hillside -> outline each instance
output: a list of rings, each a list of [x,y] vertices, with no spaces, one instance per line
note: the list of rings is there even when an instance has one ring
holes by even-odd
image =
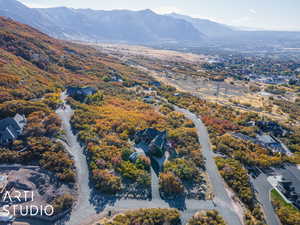
[[[0,72],[1,93],[0,112],[1,119],[19,114],[24,114],[28,121],[21,136],[13,139],[11,143],[0,148],[0,163],[35,165],[54,173],[59,181],[78,186],[78,196],[79,204],[86,208],[85,201],[88,205],[88,213],[95,215],[93,209],[104,203],[98,201],[104,193],[110,197],[125,197],[149,202],[153,192],[162,192],[167,196],[178,194],[184,196],[193,196],[198,199],[205,199],[207,191],[204,164],[201,149],[193,123],[181,113],[173,111],[172,106],[157,99],[155,105],[145,101],[150,89],[158,88],[146,74],[88,46],[74,44],[54,39],[28,26],[0,17],[0,25],[1,29],[0,38],[1,59]],[[136,161],[131,159],[132,154],[138,151],[135,146],[135,134],[145,132],[151,130],[157,133],[155,139],[161,138],[164,143],[161,150],[153,147],[150,154],[160,157],[167,151],[172,151],[177,156],[168,160],[168,167],[161,172],[162,175],[157,182],[163,182],[166,188],[161,191],[157,185],[151,185],[151,175],[156,176],[151,170],[151,158],[145,155],[138,155]],[[95,87],[94,92],[86,95],[72,92],[75,88],[68,89],[68,97],[61,93],[67,85],[91,86]],[[75,199],[71,199],[67,196],[57,196],[55,205],[61,206],[58,212],[71,208]],[[187,175],[175,173],[175,169],[179,171],[181,163],[186,171],[190,171]],[[82,215],[82,211],[74,210],[71,214],[75,220]],[[176,182],[175,192],[167,188],[172,181]],[[168,139],[174,144],[174,151],[168,149]],[[88,193],[95,190],[92,201]],[[159,83],[161,89],[171,89]],[[77,166],[79,162],[87,166]],[[80,144],[85,147],[80,148]],[[191,184],[194,188],[190,189]]]
[[[77,84],[81,86],[91,84],[100,86],[103,81],[104,77],[108,77],[115,73],[117,73],[122,76],[124,80],[137,81],[145,79],[141,73],[137,79],[133,69],[123,65],[106,55],[100,53],[94,49],[86,46],[78,45],[54,39],[32,28],[0,16],[0,62],[1,88],[0,90],[1,102],[20,98],[25,99],[38,98],[44,93],[68,85]]]
[[[29,8],[18,1],[14,0],[0,0],[0,16],[4,16],[10,18],[11,18],[22,23],[30,25],[50,35],[54,35],[62,31],[58,26],[52,23],[37,11],[37,10]]]

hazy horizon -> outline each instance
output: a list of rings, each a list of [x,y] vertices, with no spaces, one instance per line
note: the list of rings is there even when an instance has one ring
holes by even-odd
[[[198,18],[208,19],[217,22],[236,27],[251,28],[270,30],[295,31],[300,31],[300,14],[298,13],[300,9],[300,1],[294,0],[288,0],[283,3],[281,0],[267,0],[263,1],[259,0],[246,0],[242,1],[230,0],[186,0],[185,2],[177,0],[155,0],[151,1],[127,0],[120,1],[116,0],[101,2],[97,0],[87,0],[83,1],[79,0],[63,0],[63,4],[61,0],[18,0],[28,6],[34,8],[42,8],[66,6],[72,8],[88,8],[98,10],[111,10],[118,9],[137,10],[150,9],[160,14],[172,13],[173,12]]]

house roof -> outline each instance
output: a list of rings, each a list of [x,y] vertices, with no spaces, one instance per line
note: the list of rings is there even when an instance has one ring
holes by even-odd
[[[13,117],[15,118],[7,118],[0,120],[0,143],[4,143],[8,140],[11,140],[15,139],[19,136],[23,129],[26,123],[26,119],[25,116],[22,116],[18,114],[17,114]]]
[[[23,129],[26,123],[26,119],[24,115],[16,114],[14,117],[15,122],[17,123],[21,130]]]
[[[164,146],[166,142],[166,131],[158,135],[152,140],[151,145],[154,145],[161,149],[163,149]]]
[[[131,154],[129,158],[131,161],[135,162],[139,157],[140,156],[144,154],[141,152],[135,152]]]
[[[6,143],[7,140],[13,140],[13,139],[17,138],[18,134],[16,133],[15,129],[14,129],[11,127],[7,127],[4,131],[0,131],[0,143]]]
[[[89,95],[94,94],[97,90],[96,88],[92,87],[68,87],[67,90],[67,94],[70,95],[76,95],[74,94],[81,95]]]
[[[154,128],[148,128],[144,130],[143,135],[143,136],[147,136],[149,138],[153,139],[158,135],[160,134],[160,131],[159,131]]]
[[[7,118],[0,120],[0,132],[3,131],[5,131],[8,126],[10,126],[14,129],[17,130],[21,130],[22,126],[21,128],[19,124],[16,120],[13,119],[15,118]]]
[[[150,81],[149,83],[150,85],[159,86],[161,85],[161,83],[157,81]]]
[[[269,144],[276,143],[276,141],[269,135],[263,134],[265,135],[262,135],[258,136],[258,139],[264,143]]]

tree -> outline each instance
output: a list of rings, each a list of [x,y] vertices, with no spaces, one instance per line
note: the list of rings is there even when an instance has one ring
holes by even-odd
[[[120,178],[114,175],[107,170],[103,170],[97,169],[98,170],[93,170],[93,177],[92,177],[95,183],[96,188],[106,193],[114,194],[121,190],[121,182]]]
[[[71,209],[74,202],[74,197],[69,194],[65,194],[61,196],[60,196],[54,200],[51,204],[52,205],[54,209],[54,213],[57,214],[61,213],[66,210],[70,210]]]
[[[216,210],[211,210],[209,211],[202,211],[197,213],[189,220],[187,225],[226,225],[225,221],[223,219]]]
[[[161,173],[159,177],[159,183],[161,192],[167,197],[174,197],[177,195],[182,195],[184,192],[184,188],[180,179],[176,177],[173,173],[169,172],[165,173]]]
[[[188,181],[192,181],[197,175],[198,173],[197,169],[193,163],[184,159],[180,158],[179,158],[169,161],[166,162],[164,169],[165,172],[170,172],[177,176],[182,180]]]
[[[104,97],[103,92],[99,91],[98,90],[95,94],[87,96],[86,101],[87,104],[98,105],[98,106],[102,104],[103,102]]]
[[[237,194],[241,199],[248,207],[253,208],[254,204],[255,197],[250,184],[250,180],[247,171],[243,168],[242,164],[238,161],[234,159],[218,157],[216,157],[216,162],[218,169],[219,169],[222,176],[226,182]]]
[[[136,164],[137,168],[144,170],[150,171],[148,170],[150,170],[151,162],[149,158],[143,155],[141,155],[141,157],[140,155],[136,161]]]
[[[136,210],[128,211],[119,215],[115,216],[112,221],[106,223],[103,225],[157,225],[161,225],[165,224],[172,225],[181,225],[180,214],[178,210],[174,209],[161,209],[156,208],[154,209],[140,209]]]

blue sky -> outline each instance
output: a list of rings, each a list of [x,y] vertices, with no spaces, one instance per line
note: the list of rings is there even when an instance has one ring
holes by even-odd
[[[75,8],[87,8],[108,10],[115,9],[129,9],[134,10],[151,9],[158,13],[166,13],[175,12],[200,18],[205,18],[230,25],[242,27],[248,27],[264,29],[279,30],[300,30],[300,0],[150,0],[152,1],[146,0],[18,0],[30,7],[44,7],[65,6]]]

